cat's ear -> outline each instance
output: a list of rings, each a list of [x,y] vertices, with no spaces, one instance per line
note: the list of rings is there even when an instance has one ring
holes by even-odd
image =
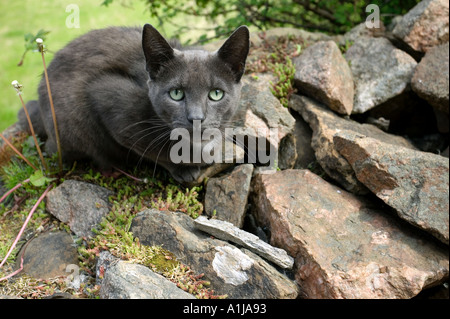
[[[249,29],[245,26],[241,26],[233,32],[233,33],[226,41],[218,51],[218,57],[230,67],[235,77],[236,82],[239,82],[245,70],[245,64],[247,56],[249,51],[250,42]]]
[[[158,73],[162,66],[163,66],[169,61],[174,58],[174,51],[173,49],[164,38],[153,26],[149,24],[145,24],[143,29],[142,44],[143,49],[146,61],[146,68],[149,73],[151,78],[154,79]]]

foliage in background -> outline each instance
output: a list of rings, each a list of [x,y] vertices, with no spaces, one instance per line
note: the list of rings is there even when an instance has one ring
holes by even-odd
[[[389,23],[393,16],[404,14],[421,0],[380,0],[376,1],[354,0],[349,1],[337,0],[198,0],[185,2],[181,5],[179,0],[143,0],[146,4],[151,17],[157,18],[161,26],[167,23],[176,25],[179,34],[197,27],[190,25],[179,25],[174,22],[175,18],[182,15],[187,16],[205,17],[211,23],[211,27],[203,31],[214,31],[214,38],[223,37],[240,25],[253,26],[262,31],[275,27],[293,27],[335,34],[347,31],[354,26],[364,21],[368,15],[365,10],[367,5],[372,3],[379,6],[383,22]],[[201,43],[211,40],[205,34],[197,40]],[[107,6],[115,0],[106,0],[102,3]],[[218,24],[217,21],[224,21]]]

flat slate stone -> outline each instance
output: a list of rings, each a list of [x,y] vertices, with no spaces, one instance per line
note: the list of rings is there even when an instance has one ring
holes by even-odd
[[[285,250],[271,246],[255,235],[247,232],[236,227],[232,224],[228,222],[215,219],[209,219],[204,216],[199,216],[194,222],[197,228],[220,239],[232,242],[248,249],[283,268],[291,269],[294,263],[294,259],[287,254]]]

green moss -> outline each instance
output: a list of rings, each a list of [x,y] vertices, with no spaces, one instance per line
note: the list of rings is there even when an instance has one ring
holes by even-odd
[[[277,77],[276,83],[270,82],[272,94],[279,99],[280,103],[285,107],[288,107],[289,100],[291,95],[296,92],[294,87],[294,83],[295,67],[291,59],[288,56],[284,64],[276,63],[274,66],[274,72]]]
[[[267,39],[263,37],[259,45],[252,47],[248,60],[246,73],[251,75],[253,78],[258,77],[253,73],[264,73],[268,72],[272,73],[276,76],[277,80],[270,83],[270,88],[273,95],[278,98],[280,102],[283,106],[287,107],[290,96],[296,92],[294,85],[295,66],[292,61],[293,58],[298,56],[302,53],[302,48],[306,46],[306,42],[301,37],[288,36],[285,36],[274,39]]]

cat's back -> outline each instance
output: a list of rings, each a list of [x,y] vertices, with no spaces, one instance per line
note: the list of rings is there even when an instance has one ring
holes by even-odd
[[[69,74],[74,75],[76,74],[83,77],[97,76],[102,72],[107,72],[113,69],[127,74],[139,72],[143,72],[145,65],[145,60],[142,48],[142,30],[139,28],[123,27],[110,27],[105,29],[93,30],[75,39],[55,54],[55,56],[49,67],[49,72],[54,76],[65,76]]]

